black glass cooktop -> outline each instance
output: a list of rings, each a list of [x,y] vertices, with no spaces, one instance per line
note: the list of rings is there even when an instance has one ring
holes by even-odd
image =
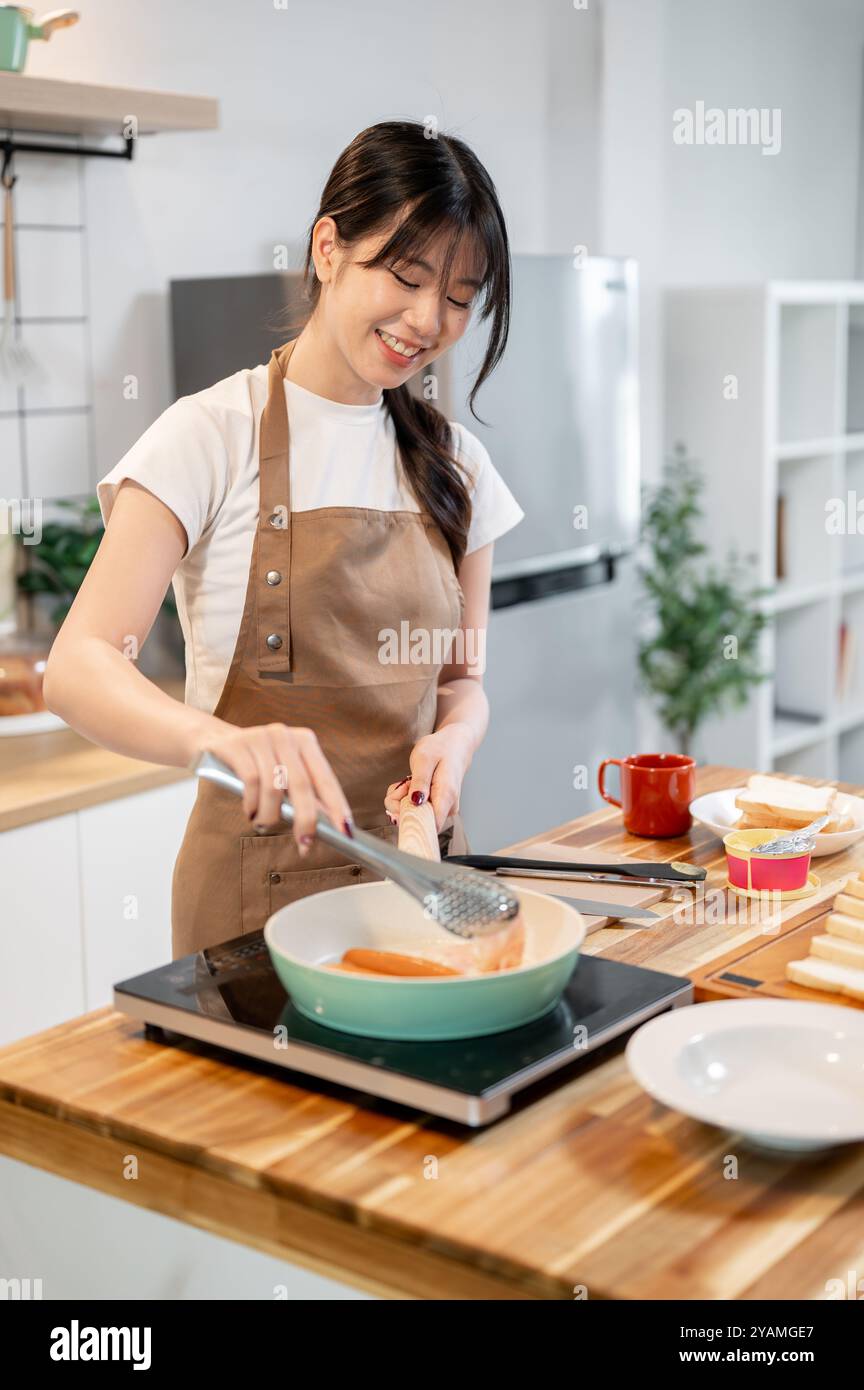
[[[295,1009],[273,970],[262,933],[255,933],[176,961],[115,986],[115,1007],[155,1027],[286,1067],[473,1124],[483,1124],[508,1110],[512,1094],[560,1067],[575,1064],[590,1051],[658,1013],[692,1001],[691,981],[596,956],[582,955],[559,1004],[544,1017],[520,1028],[484,1037],[441,1042],[405,1042],[355,1036],[312,1022]]]

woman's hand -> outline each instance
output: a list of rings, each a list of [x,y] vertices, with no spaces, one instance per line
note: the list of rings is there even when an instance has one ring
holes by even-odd
[[[228,765],[244,783],[242,802],[244,812],[259,830],[281,822],[280,805],[286,797],[295,809],[293,832],[300,855],[306,855],[312,840],[318,814],[323,812],[336,827],[352,835],[351,807],[312,729],[277,723],[242,728],[214,718],[195,735],[190,766],[204,750],[210,751]]]
[[[474,753],[474,731],[466,724],[453,722],[420,739],[413,748],[409,759],[411,774],[401,782],[389,785],[384,800],[385,808],[393,823],[398,824],[400,802],[408,795],[416,805],[429,801],[435,813],[436,829],[439,833],[448,816],[458,811],[462,784]]]

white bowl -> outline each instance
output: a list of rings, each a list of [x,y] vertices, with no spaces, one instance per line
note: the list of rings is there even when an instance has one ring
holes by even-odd
[[[698,1120],[738,1133],[759,1146],[788,1151],[805,1152],[864,1139],[864,1014],[850,1008],[811,1002],[756,999],[711,1002],[676,1009],[647,1023],[631,1037],[625,1053],[633,1077],[655,1099]]]
[[[735,804],[735,800],[746,788],[740,787],[709,793],[697,798],[690,804],[690,811],[695,821],[709,829],[721,839],[731,830],[735,828],[742,814]],[[864,836],[864,799],[838,792],[837,804],[840,811],[853,817],[855,823],[852,829],[836,833],[818,833],[812,854],[814,858],[837,853],[849,847]]]

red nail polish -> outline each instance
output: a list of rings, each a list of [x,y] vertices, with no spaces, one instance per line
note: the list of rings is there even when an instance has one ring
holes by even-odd
[[[411,799],[414,805],[420,806],[425,799],[425,794],[421,791],[417,790],[411,794]]]
[[[343,822],[343,828],[344,832],[348,837],[353,838],[353,823],[350,818],[345,818]]]

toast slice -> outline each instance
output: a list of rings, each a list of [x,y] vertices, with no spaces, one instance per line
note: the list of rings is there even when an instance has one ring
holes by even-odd
[[[834,903],[834,911],[846,916],[864,920],[864,900],[850,895],[844,891],[836,896]]]
[[[769,829],[781,832],[793,832],[802,828],[802,823],[791,821],[785,816],[767,810],[762,812],[742,812],[739,819],[734,823],[734,829]],[[854,829],[854,818],[850,815],[835,815],[817,832],[818,836]]]
[[[811,938],[810,949],[813,956],[858,968],[864,970],[864,941],[858,942],[831,935],[822,935]]]
[[[848,916],[842,913],[832,912],[828,917],[825,924],[828,934],[850,940],[864,942],[864,921],[858,918]]]
[[[834,816],[837,792],[835,787],[815,787],[781,778],[758,774],[750,778],[747,786],[736,798],[736,807],[749,816],[778,816],[791,827],[801,827],[826,814],[833,820],[840,818],[839,808]],[[771,825],[778,823],[772,820]]]
[[[829,992],[844,995],[864,1002],[864,970],[832,961],[815,957],[810,957],[804,960],[789,962],[786,967],[787,978],[796,984]]]

